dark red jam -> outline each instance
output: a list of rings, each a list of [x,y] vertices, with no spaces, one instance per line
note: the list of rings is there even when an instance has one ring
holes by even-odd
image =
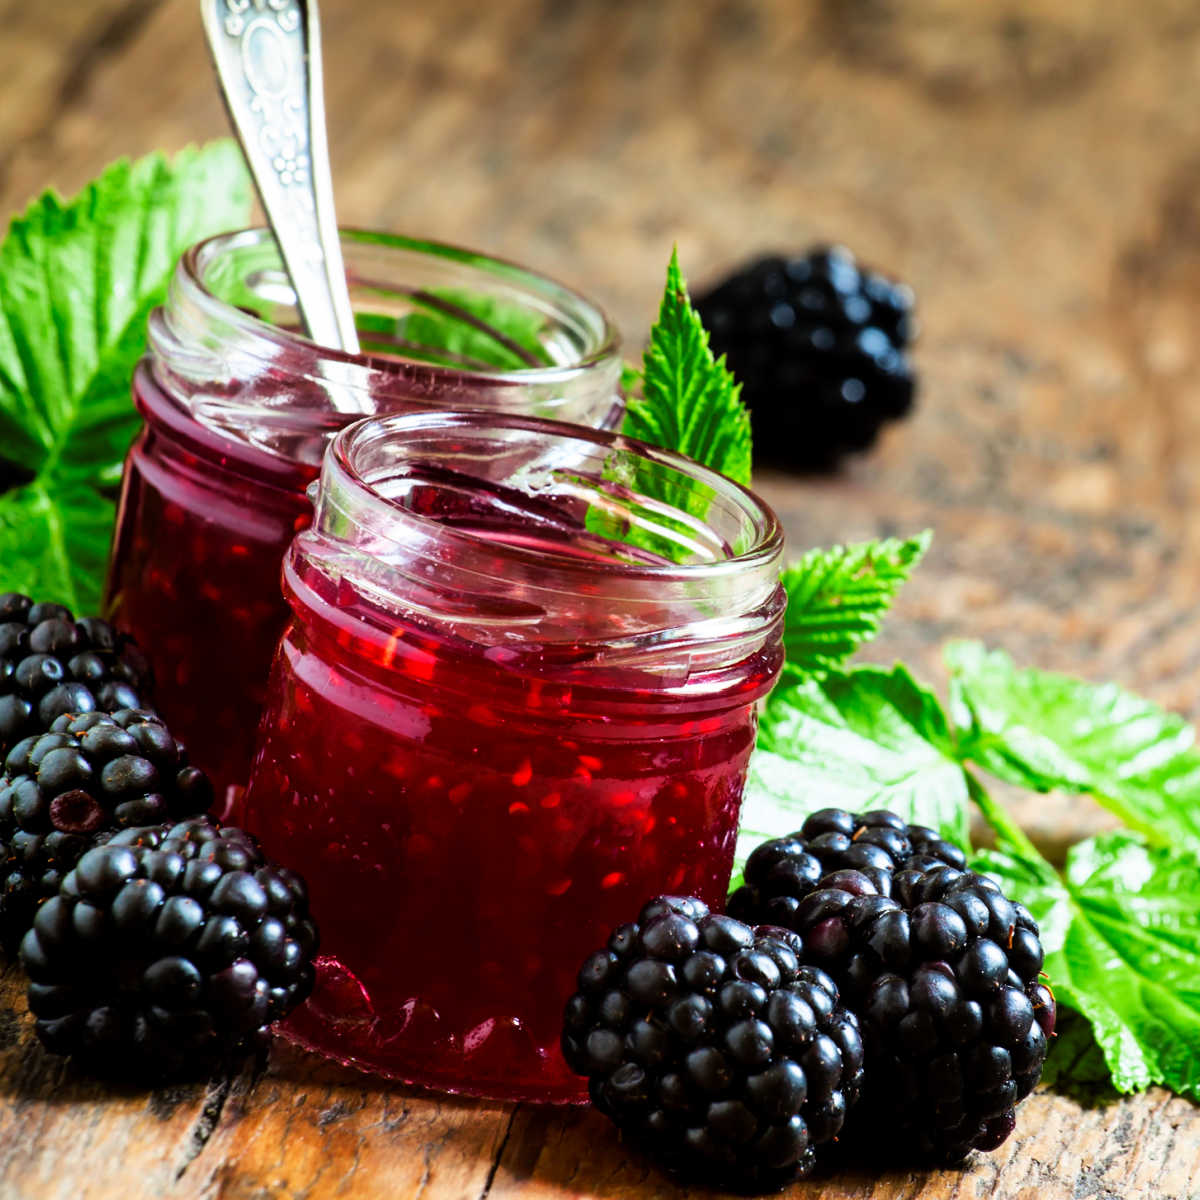
[[[411,1082],[493,1096],[554,1101],[582,1099],[582,1081],[569,1072],[558,1051],[562,1011],[582,959],[650,896],[666,892],[693,895],[720,906],[729,880],[746,763],[755,735],[754,703],[778,670],[775,653],[765,651],[720,681],[689,680],[691,695],[613,681],[589,688],[570,667],[571,646],[556,646],[557,667],[532,655],[507,663],[403,621],[384,632],[362,598],[348,590],[322,595],[322,579],[293,580],[288,593],[297,614],[282,643],[244,819],[275,856],[307,877],[326,957],[313,1000],[289,1021],[289,1033],[314,1049]]]
[[[646,448],[606,435],[547,422],[431,414],[361,423],[337,436],[323,466],[314,527],[295,540],[285,563],[284,588],[293,613],[276,658],[243,818],[272,854],[307,877],[324,954],[314,998],[288,1021],[287,1033],[323,1053],[409,1082],[479,1095],[550,1102],[584,1098],[559,1051],[562,1011],[583,958],[653,895],[679,892],[721,906],[729,879],[747,762],[755,739],[756,705],[780,670],[781,605],[778,524],[754,497],[683,459],[658,453],[675,494],[719,495],[711,530],[681,518],[670,538],[670,506],[647,507],[619,480],[648,467]],[[645,548],[651,530],[682,554],[683,566]],[[609,534],[594,533],[604,510]]]
[[[246,782],[275,646],[289,614],[280,589],[281,560],[295,533],[308,525],[313,511],[304,491],[317,474],[316,465],[287,460],[239,443],[192,420],[165,395],[144,363],[135,374],[134,396],[147,421],[127,456],[107,593],[106,615],[121,629],[132,632],[155,670],[155,705],[174,733],[188,745],[190,759],[209,773],[221,797],[227,786]]]
[[[166,301],[148,320],[149,353],[133,379],[134,398],[147,423],[127,459],[106,603],[111,620],[137,638],[158,675],[157,705],[224,798],[246,783],[273,650],[287,618],[279,583],[283,555],[292,537],[312,519],[305,489],[315,477],[329,436],[363,413],[421,409],[517,411],[605,426],[620,422],[619,339],[602,312],[586,298],[524,268],[456,247],[370,231],[341,231],[348,286],[361,334],[362,354],[350,356],[305,340],[273,237],[262,228],[218,236],[189,249],[177,267]]]

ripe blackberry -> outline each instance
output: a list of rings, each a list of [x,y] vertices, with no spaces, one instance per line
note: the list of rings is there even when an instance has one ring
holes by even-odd
[[[824,809],[810,815],[798,832],[761,843],[752,853],[744,868],[745,883],[730,896],[727,913],[750,924],[767,924],[795,928],[792,920],[801,902],[828,872],[846,869],[864,871],[882,895],[889,895],[894,871],[921,871],[941,864],[963,869],[966,860],[961,850],[927,827],[907,824],[899,815],[882,809],[856,814],[838,809]]]
[[[57,890],[62,880],[87,850],[124,828],[203,814],[212,803],[212,787],[203,772],[187,764],[187,754],[159,718],[141,710],[125,709],[112,714],[64,714],[55,719],[49,731],[24,738],[8,752],[0,782],[0,943],[12,950],[29,927],[38,904]]]
[[[197,820],[120,832],[106,845],[89,850],[40,909],[21,945],[21,959],[31,979],[28,1001],[40,1040],[53,1053],[73,1056],[89,1070],[138,1078],[191,1077],[250,1050],[264,1038],[268,1024],[285,1016],[311,992],[317,931],[308,915],[306,887],[297,875],[266,860],[254,837],[238,829]]]
[[[864,872],[844,869],[830,873],[803,899],[788,924],[802,936],[807,958],[828,970],[841,989],[845,1004],[859,1014],[866,1053],[866,1079],[862,1105],[842,1141],[878,1146],[885,1131],[900,1151],[954,1163],[973,1149],[995,1150],[1015,1128],[1014,1105],[1032,1091],[1039,1079],[1055,1017],[1054,997],[1039,979],[1043,956],[1037,925],[1025,908],[1009,900],[991,878],[941,864],[925,871],[901,870],[891,878],[890,896]]]
[[[800,964],[800,940],[785,930],[753,929],[728,917],[710,913],[698,899],[663,897],[646,904],[635,923],[616,928],[605,948],[588,957],[578,976],[579,990],[566,1005],[562,1046],[570,1069],[588,1077],[592,1101],[634,1142],[678,1173],[741,1189],[777,1188],[811,1169],[814,1147],[836,1136],[861,1086],[862,1045],[856,1018],[838,1004],[838,990],[824,971]]]
[[[821,248],[801,257],[764,257],[740,269],[694,302],[717,354],[725,354],[751,413],[757,459],[806,470],[827,469],[846,453],[870,447],[883,423],[906,414],[912,405],[916,385],[906,352],[912,329],[912,291],[873,272],[861,270],[848,250]]]
[[[60,605],[33,602],[29,597],[18,593],[0,594],[0,756],[23,737],[47,729],[61,714],[145,708],[151,684],[149,666],[130,638],[97,618],[75,620],[70,610]]]

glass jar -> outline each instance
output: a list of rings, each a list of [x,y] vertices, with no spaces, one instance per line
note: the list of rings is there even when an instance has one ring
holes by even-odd
[[[324,950],[315,994],[286,1030],[310,1049],[407,1082],[491,1097],[558,1102],[584,1098],[558,1049],[563,1007],[582,959],[653,895],[679,892],[721,906],[729,879],[747,762],[756,734],[756,707],[780,669],[783,595],[778,578],[782,539],[774,514],[750,492],[685,458],[612,434],[531,419],[460,414],[413,414],[359,422],[336,437],[321,471],[313,528],[297,536],[284,562],[284,589],[293,612],[276,658],[243,818],[275,857],[307,876]]]
[[[621,420],[619,339],[603,312],[588,300],[538,274],[458,248],[372,232],[343,231],[343,253],[364,353],[354,357],[306,341],[274,240],[264,228],[211,238],[187,252],[177,268],[166,303],[149,318],[149,352],[135,373],[132,393],[146,423],[127,456],[105,606],[116,626],[135,635],[156,671],[156,706],[223,794],[245,783],[274,647],[288,615],[278,586],[282,557],[291,539],[312,517],[304,489],[315,479],[328,437],[363,413],[433,408],[517,412],[611,428]]]

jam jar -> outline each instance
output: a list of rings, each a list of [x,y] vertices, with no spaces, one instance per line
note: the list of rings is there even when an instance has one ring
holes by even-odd
[[[156,706],[225,800],[245,783],[271,659],[288,611],[280,593],[280,564],[290,540],[312,517],[305,489],[315,479],[327,441],[336,430],[367,413],[438,408],[526,414],[610,428],[621,420],[619,340],[599,307],[556,282],[512,264],[454,247],[373,232],[342,231],[342,245],[362,352],[354,357],[302,337],[298,313],[273,237],[263,228],[207,239],[182,256],[164,304],[149,319],[149,352],[136,371],[132,393],[145,422],[126,459],[105,607],[107,617],[135,637],[156,671]]]
[[[419,413],[366,419],[335,436],[315,491],[315,520],[291,543],[283,583],[292,614],[276,655],[243,817],[272,855],[307,877],[324,947],[314,996],[290,1021],[286,1033],[325,1055],[412,1083],[497,1098],[571,1103],[585,1096],[558,1050],[562,1013],[582,959],[652,896],[673,892],[724,905],[758,703],[780,670],[783,593],[778,579],[783,540],[775,516],[750,492],[688,459],[614,434],[521,416]]]

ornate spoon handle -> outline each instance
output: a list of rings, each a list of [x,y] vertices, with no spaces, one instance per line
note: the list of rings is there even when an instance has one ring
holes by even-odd
[[[357,354],[359,348],[337,230],[325,127],[319,20],[317,0],[201,0],[202,16],[221,91],[287,269],[308,334],[316,342]]]

